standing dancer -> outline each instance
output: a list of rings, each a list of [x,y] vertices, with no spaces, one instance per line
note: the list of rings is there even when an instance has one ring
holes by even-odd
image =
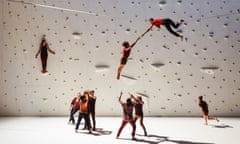
[[[129,56],[131,52],[131,50],[140,39],[149,31],[151,31],[149,30],[153,27],[151,27],[147,29],[141,36],[137,38],[137,40],[130,45],[128,41],[124,41],[122,45],[123,46],[123,50],[122,52],[123,54],[120,61],[120,64],[117,71],[117,80],[121,79],[120,78],[120,75],[123,68],[126,64]]]
[[[208,120],[217,120],[215,121],[219,122],[218,118],[213,117],[209,117],[209,114],[208,105],[204,100],[203,102],[203,98],[204,97],[200,96],[198,98],[198,104],[201,110],[203,117],[205,121],[205,125],[208,125]]]
[[[157,19],[150,18],[149,21],[151,24],[150,29],[154,26],[158,27],[159,29],[161,25],[164,25],[169,32],[177,37],[179,37],[183,42],[183,35],[176,32],[172,30],[172,27],[176,29],[185,21],[183,20],[182,19],[177,22],[177,24],[174,23],[173,20],[172,20],[168,18],[164,19],[160,18],[155,18]]]
[[[70,123],[75,124],[74,114],[79,110],[80,105],[79,104],[81,94],[82,93],[78,92],[76,97],[74,97],[71,103],[70,108],[71,111],[70,112],[69,124],[72,124]]]
[[[135,98],[132,94],[129,93],[131,98],[134,99],[134,105],[135,111],[134,120],[135,124],[138,118],[140,123],[140,124],[144,131],[144,135],[147,136],[147,132],[145,127],[143,123],[143,116],[144,118],[143,111],[143,107],[144,101],[143,103],[142,98],[143,97],[139,96]]]
[[[93,126],[93,131],[97,130],[96,129],[96,125],[95,114],[95,110],[96,96],[93,94],[95,93],[94,90],[90,90],[92,91],[89,91],[89,102],[88,106],[89,110],[89,115],[91,115],[92,122]],[[88,128],[87,127],[86,123],[87,125],[86,121],[85,124],[84,129]]]
[[[87,128],[89,131],[90,134],[92,132],[90,120],[89,116],[89,112],[88,105],[89,101],[88,96],[89,98],[88,94],[89,93],[85,91],[83,96],[80,96],[80,103],[79,101],[80,106],[79,115],[75,130],[76,133],[78,129],[81,121],[83,117],[84,118],[85,122],[87,126]]]
[[[54,54],[56,53],[52,50],[50,48],[48,44],[49,43],[47,43],[45,38],[42,38],[42,40],[39,47],[38,51],[35,56],[37,58],[39,54],[41,55],[42,69],[42,73],[46,73],[47,71],[46,69],[47,65],[48,51],[53,54]]]
[[[132,127],[132,139],[135,140],[135,133],[136,127],[135,123],[133,119],[133,104],[131,98],[128,98],[126,101],[126,103],[123,103],[121,99],[121,97],[123,93],[121,92],[118,100],[121,105],[123,109],[123,116],[122,123],[118,131],[116,138],[118,139],[120,135],[122,130],[128,122],[129,123],[130,123]]]

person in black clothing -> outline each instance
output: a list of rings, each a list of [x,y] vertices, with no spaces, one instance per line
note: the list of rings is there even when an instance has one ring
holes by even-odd
[[[203,102],[203,98],[204,97],[200,96],[198,98],[198,104],[201,110],[203,117],[205,121],[205,125],[208,125],[208,120],[216,120],[218,122],[219,121],[218,118],[214,117],[209,117],[209,112],[208,105],[204,100]]]
[[[89,104],[88,105],[89,113],[91,116],[93,127],[93,131],[97,130],[96,129],[96,125],[95,114],[95,110],[96,96],[93,94],[95,93],[94,90],[90,90],[92,91],[89,91]],[[88,128],[87,127],[85,122],[85,124],[84,129]]]
[[[136,124],[136,121],[139,119],[140,124],[144,131],[144,135],[147,136],[147,132],[144,124],[143,123],[143,116],[144,118],[143,109],[143,105],[144,103],[141,96],[134,97],[133,95],[129,93],[131,98],[134,99],[134,102],[133,102],[135,110],[135,114],[133,119]]]
[[[50,48],[48,44],[49,43],[47,43],[45,38],[43,38],[40,44],[38,51],[35,56],[37,58],[39,54],[41,55],[42,69],[42,73],[46,73],[47,71],[46,69],[47,65],[48,51],[53,54],[54,54],[56,53],[52,50]]]

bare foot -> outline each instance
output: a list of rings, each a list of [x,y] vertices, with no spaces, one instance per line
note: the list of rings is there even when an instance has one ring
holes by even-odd
[[[117,75],[117,80],[121,79],[120,78],[120,74]]]
[[[178,36],[180,37],[180,38],[182,42],[184,38],[183,35]]]
[[[185,21],[182,19],[181,20],[180,19],[178,23],[181,24]]]

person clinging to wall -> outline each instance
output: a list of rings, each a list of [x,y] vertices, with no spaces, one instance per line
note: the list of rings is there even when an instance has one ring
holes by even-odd
[[[205,121],[205,125],[208,125],[208,120],[217,120],[215,121],[219,122],[218,118],[214,117],[209,117],[209,113],[208,104],[204,101],[202,96],[199,96],[198,99],[198,104],[200,108],[202,114]]]
[[[127,63],[128,58],[131,52],[131,50],[136,44],[144,35],[146,32],[139,37],[131,44],[130,45],[128,41],[124,41],[122,44],[123,48],[122,52],[122,56],[120,60],[120,65],[118,66],[117,75],[117,81],[118,79],[119,81],[122,70]]]
[[[42,73],[46,73],[47,71],[46,67],[47,68],[48,51],[53,54],[54,54],[56,53],[52,50],[50,48],[47,42],[46,43],[46,39],[43,37],[38,50],[35,56],[37,58],[39,54],[41,55],[42,69]]]
[[[172,22],[174,21],[168,18],[163,19],[161,18],[150,18],[149,21],[151,23],[150,30],[153,26],[157,26],[155,27],[160,28],[161,26],[162,25],[166,27],[166,28],[169,32],[177,37],[179,37],[183,42],[183,35],[179,33],[174,31],[172,28],[172,27],[176,29],[185,21],[183,20],[182,19],[177,22],[178,23]]]

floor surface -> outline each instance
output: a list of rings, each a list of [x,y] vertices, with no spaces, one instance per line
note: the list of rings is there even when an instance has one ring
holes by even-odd
[[[97,117],[97,130],[90,134],[86,130],[82,130],[83,125],[80,125],[80,128],[76,134],[74,125],[67,124],[69,118],[65,117],[0,117],[0,142],[3,144],[78,144],[82,143],[87,144],[133,144],[137,143],[150,144],[240,144],[240,118],[220,118],[220,122],[210,121],[208,126],[204,125],[203,119],[199,117],[188,118],[158,117],[145,117],[144,122],[148,132],[148,136],[143,136],[143,131],[137,121],[136,125],[137,127],[136,134],[136,140],[131,140],[131,126],[128,124],[123,130],[118,140],[116,138],[116,134],[121,122],[121,117]]]

